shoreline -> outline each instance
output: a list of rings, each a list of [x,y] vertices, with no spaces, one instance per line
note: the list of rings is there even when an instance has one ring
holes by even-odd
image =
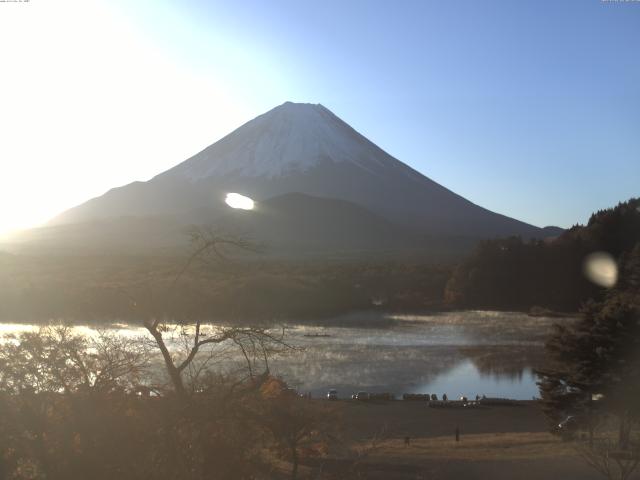
[[[524,316],[535,319],[568,319],[579,318],[581,314],[577,312],[564,312],[548,310],[541,312],[507,309],[449,308],[441,309],[400,309],[394,310],[388,309],[368,309],[350,310],[328,316],[314,317],[283,318],[278,320],[252,319],[245,319],[234,321],[226,319],[212,319],[203,320],[202,324],[233,327],[250,325],[271,327],[284,326],[337,327],[374,328],[398,326],[409,321],[411,317],[437,317],[450,314],[463,314],[476,313],[480,315],[486,314],[513,315]],[[132,319],[105,319],[83,320],[69,318],[51,319],[17,319],[13,320],[5,319],[0,319],[0,325],[24,325],[35,326],[64,325],[76,327],[101,328],[117,328],[144,327],[142,317],[138,320]]]

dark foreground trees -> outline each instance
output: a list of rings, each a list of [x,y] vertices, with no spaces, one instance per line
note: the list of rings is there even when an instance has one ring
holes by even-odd
[[[272,472],[273,454],[283,454],[282,445],[287,444],[286,459],[292,462],[295,477],[301,444],[318,431],[317,417],[302,398],[287,396],[284,385],[265,396],[264,384],[272,379],[269,373],[269,359],[275,354],[292,348],[284,341],[284,332],[261,327],[222,327],[205,324],[200,317],[186,310],[182,318],[168,318],[166,305],[171,302],[182,273],[195,261],[218,256],[225,245],[245,247],[236,240],[204,232],[196,236],[195,251],[183,269],[160,295],[131,299],[131,303],[145,318],[144,325],[151,337],[129,338],[103,333],[93,337],[82,336],[65,326],[48,327],[3,339],[0,343],[0,479],[186,479],[259,479],[276,478]],[[209,292],[193,284],[190,289],[193,303],[205,300]]]
[[[299,457],[309,454],[305,449],[319,446],[327,437],[322,433],[328,417],[322,408],[286,389],[286,385],[265,373],[241,376],[237,374],[226,376],[211,372],[199,376],[197,388],[190,388],[179,394],[171,389],[155,391],[148,382],[154,367],[141,352],[146,347],[130,339],[123,343],[115,343],[113,338],[102,335],[89,339],[75,334],[66,327],[54,327],[15,336],[0,346],[0,479],[89,479],[257,479],[280,478],[273,471],[273,459],[279,456],[292,464],[294,479]]]
[[[631,199],[612,208],[593,213],[586,226],[574,226],[552,241],[533,240],[525,241],[517,237],[482,241],[474,253],[458,265],[449,279],[445,291],[445,301],[455,307],[527,310],[535,306],[561,311],[578,311],[583,303],[590,298],[598,298],[603,289],[590,282],[583,273],[585,257],[595,252],[606,252],[620,262],[640,240],[640,199]]]
[[[276,379],[272,379],[264,383],[261,389],[263,400],[254,413],[254,420],[266,430],[273,441],[272,447],[277,453],[290,461],[291,465],[291,473],[290,478],[294,480],[298,479],[298,470],[302,453],[305,452],[314,456],[319,456],[327,452],[329,444],[334,440],[337,431],[338,419],[336,409],[329,403],[319,404],[306,398],[302,398],[291,390],[286,389],[286,385]]]
[[[640,462],[640,440],[637,436],[637,429],[640,424],[640,242],[635,247],[620,258],[620,279],[617,286],[609,292],[602,302],[590,302],[583,307],[582,318],[574,326],[558,326],[546,346],[549,359],[547,367],[539,373],[542,402],[552,424],[556,424],[569,414],[579,419],[578,426],[588,433],[581,451],[588,463],[609,478],[628,478]]]

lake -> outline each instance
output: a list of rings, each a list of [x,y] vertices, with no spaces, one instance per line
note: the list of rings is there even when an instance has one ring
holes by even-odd
[[[440,397],[445,392],[451,399],[464,395],[472,399],[476,395],[529,399],[539,395],[533,368],[541,367],[544,357],[543,345],[553,323],[571,321],[563,318],[531,317],[521,313],[482,311],[467,311],[424,315],[405,315],[369,312],[358,313],[319,321],[312,325],[288,325],[286,331],[288,342],[301,348],[292,353],[270,360],[270,366],[273,373],[282,377],[301,392],[309,392],[314,396],[324,396],[329,388],[337,389],[341,398],[349,398],[355,391],[388,392],[400,396],[404,393],[435,393]],[[114,325],[111,330],[127,336],[148,336],[142,327],[127,325]],[[37,328],[29,325],[0,324],[0,337],[23,330]],[[228,357],[219,363],[221,369],[232,370],[240,357]],[[77,332],[86,335],[95,335],[96,329],[86,326],[74,326]]]

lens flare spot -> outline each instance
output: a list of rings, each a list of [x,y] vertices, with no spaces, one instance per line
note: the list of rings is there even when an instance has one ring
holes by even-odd
[[[236,209],[249,210],[253,210],[255,205],[254,201],[250,198],[246,196],[241,195],[237,193],[228,193],[225,199],[225,203],[230,207]]]
[[[594,283],[600,286],[608,288],[615,286],[618,278],[618,268],[615,260],[609,253],[603,252],[595,252],[588,255],[585,259],[583,265],[583,270],[586,277]]]

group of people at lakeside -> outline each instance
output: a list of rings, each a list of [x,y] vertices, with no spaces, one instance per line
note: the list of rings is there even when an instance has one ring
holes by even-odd
[[[437,402],[449,402],[449,396],[445,393],[442,394],[441,401],[436,393],[430,394],[429,393],[421,394],[406,393],[401,396],[403,400],[414,400]],[[394,395],[390,393],[370,393],[362,391],[352,394],[351,399],[356,400],[368,400],[372,399],[385,400],[395,400]],[[338,391],[335,389],[330,389],[327,395],[327,399],[332,400],[338,400]],[[455,402],[468,403],[469,401],[468,397],[464,396],[460,396],[457,400],[452,400]],[[476,394],[475,399],[476,403],[487,399],[486,395],[482,395]],[[311,400],[311,393],[309,392],[305,394],[300,394],[300,396]]]
[[[448,402],[450,397],[445,393],[443,394],[440,401],[437,394],[430,394],[404,394],[402,398],[406,400],[420,398],[429,401],[437,401]],[[478,394],[476,394],[475,399],[476,402],[483,400],[487,398],[484,394],[481,396]],[[460,396],[458,401],[465,402],[469,402],[468,397],[464,396]]]

